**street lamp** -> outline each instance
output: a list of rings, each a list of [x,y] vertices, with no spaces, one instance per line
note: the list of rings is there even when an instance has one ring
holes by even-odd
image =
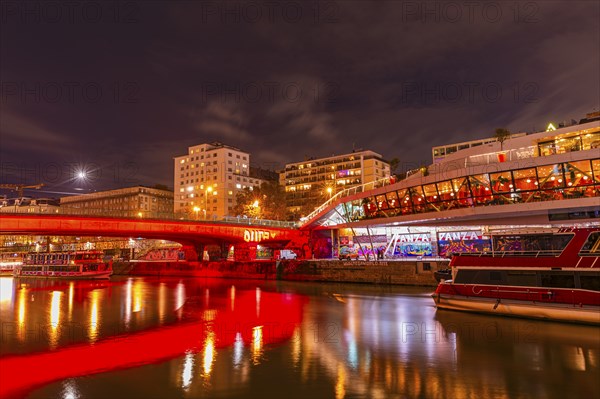
[[[195,213],[195,219],[198,220],[198,213],[200,210],[200,208],[196,206],[193,209],[193,210]]]
[[[331,187],[328,187],[326,191],[329,193],[329,197],[331,200],[332,192],[333,191]]]

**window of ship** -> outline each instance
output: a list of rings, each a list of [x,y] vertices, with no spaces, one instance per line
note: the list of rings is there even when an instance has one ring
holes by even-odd
[[[492,236],[494,251],[499,252],[507,252],[509,256],[511,252],[519,255],[544,256],[558,256],[571,240],[574,234],[527,234],[521,235]]]
[[[574,273],[562,272],[540,272],[541,278],[541,287],[566,288],[575,288],[575,277]]]
[[[493,285],[506,284],[506,271],[492,270],[468,270],[462,269],[457,272],[454,282],[460,284],[476,284]]]
[[[540,156],[544,156],[553,155],[557,153],[557,149],[554,140],[551,141],[543,142],[538,143],[538,149]]]
[[[535,272],[525,271],[507,271],[507,284],[514,286],[537,286],[537,278]]]
[[[395,191],[391,191],[391,192],[386,193],[387,202],[390,208],[397,208],[400,206],[400,202],[398,199],[397,193]]]
[[[581,140],[582,138],[583,149],[586,150],[600,148],[600,132],[592,132],[594,133],[590,133],[583,135],[582,134]]]
[[[596,160],[592,160],[592,171],[595,185],[596,184],[600,184],[600,159],[594,159]]]
[[[495,193],[507,193],[513,191],[513,186],[511,172],[506,170],[505,172],[495,173],[491,173],[490,176],[491,184],[492,188]]]
[[[537,169],[538,170],[539,186],[542,189],[546,190],[550,190],[564,187],[564,182],[562,168],[562,164],[556,164],[552,165],[539,166]],[[560,199],[559,197],[554,199]]]
[[[481,175],[475,175],[469,176],[469,181],[474,199],[476,205],[484,205],[492,201],[493,198],[490,186],[489,176],[486,173]]]
[[[579,254],[582,255],[592,255],[596,256],[600,255],[600,231],[595,232],[591,232],[586,241],[582,247]]]
[[[457,197],[458,205],[462,207],[472,206],[473,202],[471,199],[471,193],[469,187],[468,179],[466,177],[457,178],[452,180],[453,187]]]
[[[377,207],[381,210],[385,210],[389,208],[385,195],[377,195],[376,197],[376,201]]]
[[[463,270],[458,271],[454,280],[455,283],[462,284],[476,284],[499,285],[511,285],[525,287],[533,287],[537,286],[537,276],[534,271],[520,270]]]
[[[426,201],[429,203],[436,203],[440,201],[440,199],[438,195],[437,189],[435,184],[428,184],[422,186]]]
[[[579,276],[581,289],[591,290],[596,291],[600,291],[600,275],[596,274],[588,273],[581,273]]]

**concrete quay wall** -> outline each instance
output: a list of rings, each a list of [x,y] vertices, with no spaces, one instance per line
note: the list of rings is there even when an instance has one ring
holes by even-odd
[[[245,279],[264,279],[271,280],[358,283],[395,285],[437,286],[433,273],[438,270],[448,267],[448,261],[435,260],[395,261],[348,261],[326,260],[285,260],[283,261],[265,261],[243,262],[222,261],[218,262],[141,262],[114,264],[113,268],[116,275],[141,275],[224,278]]]

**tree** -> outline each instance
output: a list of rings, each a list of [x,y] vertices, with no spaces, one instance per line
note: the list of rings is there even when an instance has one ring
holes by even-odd
[[[501,146],[501,152],[503,149],[503,145],[504,141],[508,139],[510,136],[510,131],[504,128],[498,128],[495,130],[495,134],[494,136],[500,144]]]
[[[247,188],[237,193],[236,198],[236,204],[232,209],[233,213],[240,216],[244,215],[248,217],[275,220],[286,220],[287,212],[284,189],[275,181],[270,181],[264,183],[259,187],[253,189]]]
[[[400,162],[399,158],[395,157],[396,158],[392,158],[389,162],[390,168],[390,175],[394,176],[397,174],[395,173],[398,168],[400,164]]]

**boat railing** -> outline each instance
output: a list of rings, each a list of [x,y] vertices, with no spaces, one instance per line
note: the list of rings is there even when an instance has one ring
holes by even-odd
[[[501,251],[479,252],[470,252],[452,253],[452,256],[461,256],[484,257],[531,257],[535,258],[540,257],[553,257],[559,256],[562,252],[562,250],[535,250],[533,251]]]

